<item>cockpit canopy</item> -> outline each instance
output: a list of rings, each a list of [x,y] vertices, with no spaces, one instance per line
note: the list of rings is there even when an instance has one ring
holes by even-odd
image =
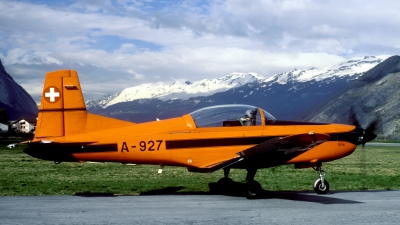
[[[258,107],[247,105],[233,104],[228,105],[220,105],[203,108],[195,111],[190,114],[198,128],[205,127],[211,127],[244,126],[262,126],[262,119],[264,119],[265,124],[273,124],[276,120],[271,114],[264,110],[263,111],[264,118],[262,118],[261,117],[260,109]]]

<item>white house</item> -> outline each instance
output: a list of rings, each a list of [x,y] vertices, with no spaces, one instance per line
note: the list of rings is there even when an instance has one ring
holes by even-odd
[[[22,133],[34,133],[36,124],[36,119],[21,119],[19,120],[18,120],[12,124],[12,128],[15,132]]]
[[[0,133],[7,133],[8,131],[8,125],[6,124],[0,123]]]

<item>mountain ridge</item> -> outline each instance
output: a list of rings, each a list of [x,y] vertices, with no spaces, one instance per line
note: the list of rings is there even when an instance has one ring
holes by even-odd
[[[134,122],[144,122],[153,120],[156,118],[164,119],[188,113],[203,107],[221,104],[246,104],[258,106],[272,113],[276,118],[285,120],[292,119],[299,114],[337,92],[354,80],[359,78],[365,71],[379,64],[385,57],[375,57],[360,57],[343,62],[340,64],[319,69],[312,68],[308,70],[293,70],[289,72],[281,73],[269,78],[256,80],[238,87],[231,88],[226,91],[217,93],[207,96],[202,96],[192,97],[185,99],[162,100],[157,98],[139,99],[128,102],[120,102],[105,108],[97,107],[88,107],[89,111],[100,114]],[[304,78],[299,82],[299,78]]]
[[[5,69],[0,59],[0,108],[5,108],[7,111],[10,119],[14,120],[18,119],[22,117],[31,118],[37,116],[38,108],[35,102],[29,94],[18,84],[14,80],[5,70]]]
[[[195,82],[185,81],[186,82],[176,81],[170,84],[162,82],[144,84],[123,89],[121,92],[111,95],[105,96],[104,98],[97,100],[92,100],[86,101],[86,105],[90,108],[91,106],[106,108],[112,105],[123,102],[127,102],[139,99],[146,99],[155,98],[163,100],[183,99],[187,99],[191,97],[208,96],[218,92],[222,92],[232,88],[240,86],[258,79],[263,79],[265,78],[256,73],[232,73],[223,77],[212,79],[203,79]]]
[[[349,118],[351,107],[354,110],[360,123],[364,128],[375,121],[378,121],[377,132],[380,136],[377,138],[384,139],[400,139],[400,89],[400,56],[392,56],[365,73],[360,79],[356,80],[335,94],[331,96],[324,101],[310,108],[303,113],[297,116],[297,119],[318,122],[325,122],[350,123]]]
[[[330,66],[320,69],[313,68],[306,70],[299,70],[295,69],[291,71],[277,74],[268,78],[266,78],[256,73],[232,73],[220,78],[210,79],[205,79],[193,82],[186,81],[185,83],[179,82],[168,84],[161,82],[150,84],[145,84],[124,89],[120,92],[115,94],[106,96],[102,99],[85,101],[88,108],[106,108],[112,105],[124,102],[129,102],[141,99],[159,99],[164,101],[176,99],[188,99],[192,97],[209,96],[218,93],[224,92],[234,88],[238,88],[249,83],[256,82],[268,83],[271,87],[272,83],[284,84],[295,81],[304,83],[312,80],[319,81],[328,79],[333,77],[341,79],[343,77],[351,77],[359,75],[386,59],[389,56],[366,56],[364,57],[357,57],[341,63],[337,65]]]

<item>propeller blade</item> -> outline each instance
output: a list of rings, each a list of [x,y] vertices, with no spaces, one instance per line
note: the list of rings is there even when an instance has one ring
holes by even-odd
[[[376,120],[372,121],[366,129],[367,132],[371,132],[373,133],[377,128],[380,123],[380,120],[378,119],[374,119]]]
[[[361,126],[358,120],[355,112],[353,106],[351,106],[349,116],[349,123],[357,127],[361,127]]]
[[[362,148],[360,154],[360,174],[362,178],[362,183],[361,181],[362,187],[362,189],[365,190],[367,189],[366,185],[367,171],[367,167],[366,163],[367,159],[365,147],[365,143],[363,143]]]
[[[366,143],[376,138],[377,135],[374,133],[377,129],[380,123],[380,119],[378,119],[378,118],[374,120],[368,125],[366,129],[361,128],[360,122],[359,121],[354,110],[353,106],[351,106],[349,116],[349,123],[355,126],[356,126],[357,133],[360,135],[359,144],[362,144],[362,148],[360,154],[360,172],[362,177],[364,177],[362,180],[362,189],[367,189],[366,182],[365,182],[367,174],[366,159],[367,161],[365,146]]]
[[[380,124],[380,119],[377,118],[370,123],[365,130],[364,141],[363,145],[367,142],[368,142],[376,138],[378,136],[374,133],[378,128],[378,127]]]

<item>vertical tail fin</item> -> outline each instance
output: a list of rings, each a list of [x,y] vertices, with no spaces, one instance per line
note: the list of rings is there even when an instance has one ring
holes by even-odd
[[[56,137],[83,132],[86,125],[87,113],[85,103],[83,97],[77,72],[74,70],[61,70],[47,73],[45,79],[40,108],[39,111],[35,137]]]

